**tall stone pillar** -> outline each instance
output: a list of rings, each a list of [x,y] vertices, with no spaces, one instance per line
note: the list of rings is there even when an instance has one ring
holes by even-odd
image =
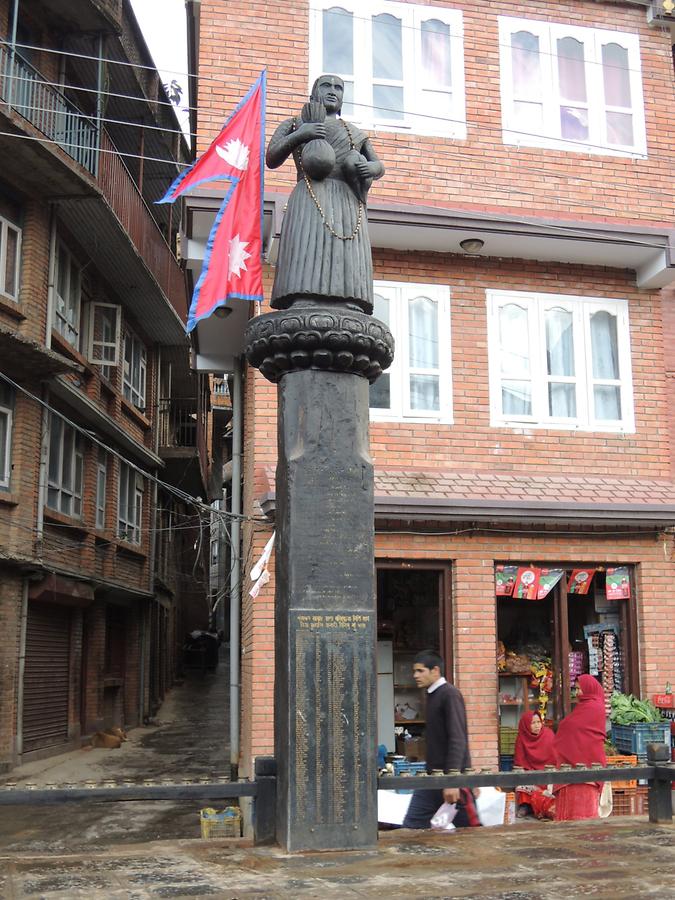
[[[384,323],[347,308],[299,300],[289,310],[264,315],[251,320],[247,334],[247,356],[252,365],[278,385],[278,459],[276,485],[275,751],[278,781],[277,838],[290,852],[308,849],[354,849],[374,846],[377,840],[376,765],[376,609],[374,591],[373,469],[368,446],[368,386],[393,359],[393,338]]]

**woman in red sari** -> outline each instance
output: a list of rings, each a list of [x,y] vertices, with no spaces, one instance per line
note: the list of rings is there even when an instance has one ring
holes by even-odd
[[[554,743],[557,764],[584,764],[589,767],[594,763],[607,764],[604,746],[606,733],[606,715],[603,687],[592,675],[584,674],[578,678],[578,702],[572,712],[560,722]],[[556,821],[566,821],[597,817],[602,782],[589,782],[578,784],[556,785]]]
[[[555,761],[553,732],[545,726],[538,712],[527,712],[520,718],[514,753],[514,765],[527,770],[543,770],[546,765],[554,765]],[[520,787],[516,789],[517,816],[522,817],[529,814],[530,810],[538,818],[553,818],[553,808],[555,801],[549,786],[543,785]]]

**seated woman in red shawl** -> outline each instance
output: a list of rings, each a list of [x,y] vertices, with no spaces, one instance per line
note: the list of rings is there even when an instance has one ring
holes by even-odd
[[[571,713],[561,721],[554,742],[556,764],[583,765],[590,766],[594,763],[607,764],[604,746],[606,732],[606,715],[603,687],[592,675],[584,674],[578,678],[578,703]],[[556,821],[566,821],[597,817],[602,785],[601,781],[578,784],[556,785],[554,789],[556,797]]]
[[[527,712],[520,718],[514,753],[514,765],[529,770],[543,770],[545,765],[555,765],[554,742],[554,733],[544,725],[543,721],[538,712]],[[538,818],[553,818],[554,797],[550,786],[538,785],[534,786],[520,787],[516,789],[517,815],[522,817],[531,813]]]

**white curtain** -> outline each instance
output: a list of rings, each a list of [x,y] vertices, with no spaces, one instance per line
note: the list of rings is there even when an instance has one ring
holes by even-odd
[[[502,380],[502,412],[506,415],[530,415],[532,410],[530,355],[528,317],[528,310],[515,304],[507,304],[499,308],[499,323],[501,368]]]
[[[572,418],[576,417],[576,387],[574,383],[554,381],[555,376],[575,377],[573,317],[572,313],[561,308],[548,309],[545,315],[547,370],[549,377],[549,414],[554,417]]]
[[[426,297],[419,297],[409,301],[409,365],[411,369],[439,370],[438,324],[438,311],[436,302]],[[438,374],[410,372],[410,405],[412,409],[425,410],[436,410],[440,409],[439,386]]]
[[[611,381],[618,381],[620,377],[617,330],[617,317],[605,311],[599,311],[591,316],[590,323],[592,354],[592,368],[594,380]],[[595,383],[594,390],[595,419],[617,421],[621,419],[620,385],[602,384]]]

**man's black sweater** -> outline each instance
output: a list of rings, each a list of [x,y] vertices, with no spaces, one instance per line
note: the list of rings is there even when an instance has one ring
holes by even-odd
[[[447,682],[426,695],[426,745],[427,769],[429,773],[434,769],[441,769],[446,772],[453,769],[462,771],[471,766],[469,750],[465,706],[462,695],[459,690]]]

